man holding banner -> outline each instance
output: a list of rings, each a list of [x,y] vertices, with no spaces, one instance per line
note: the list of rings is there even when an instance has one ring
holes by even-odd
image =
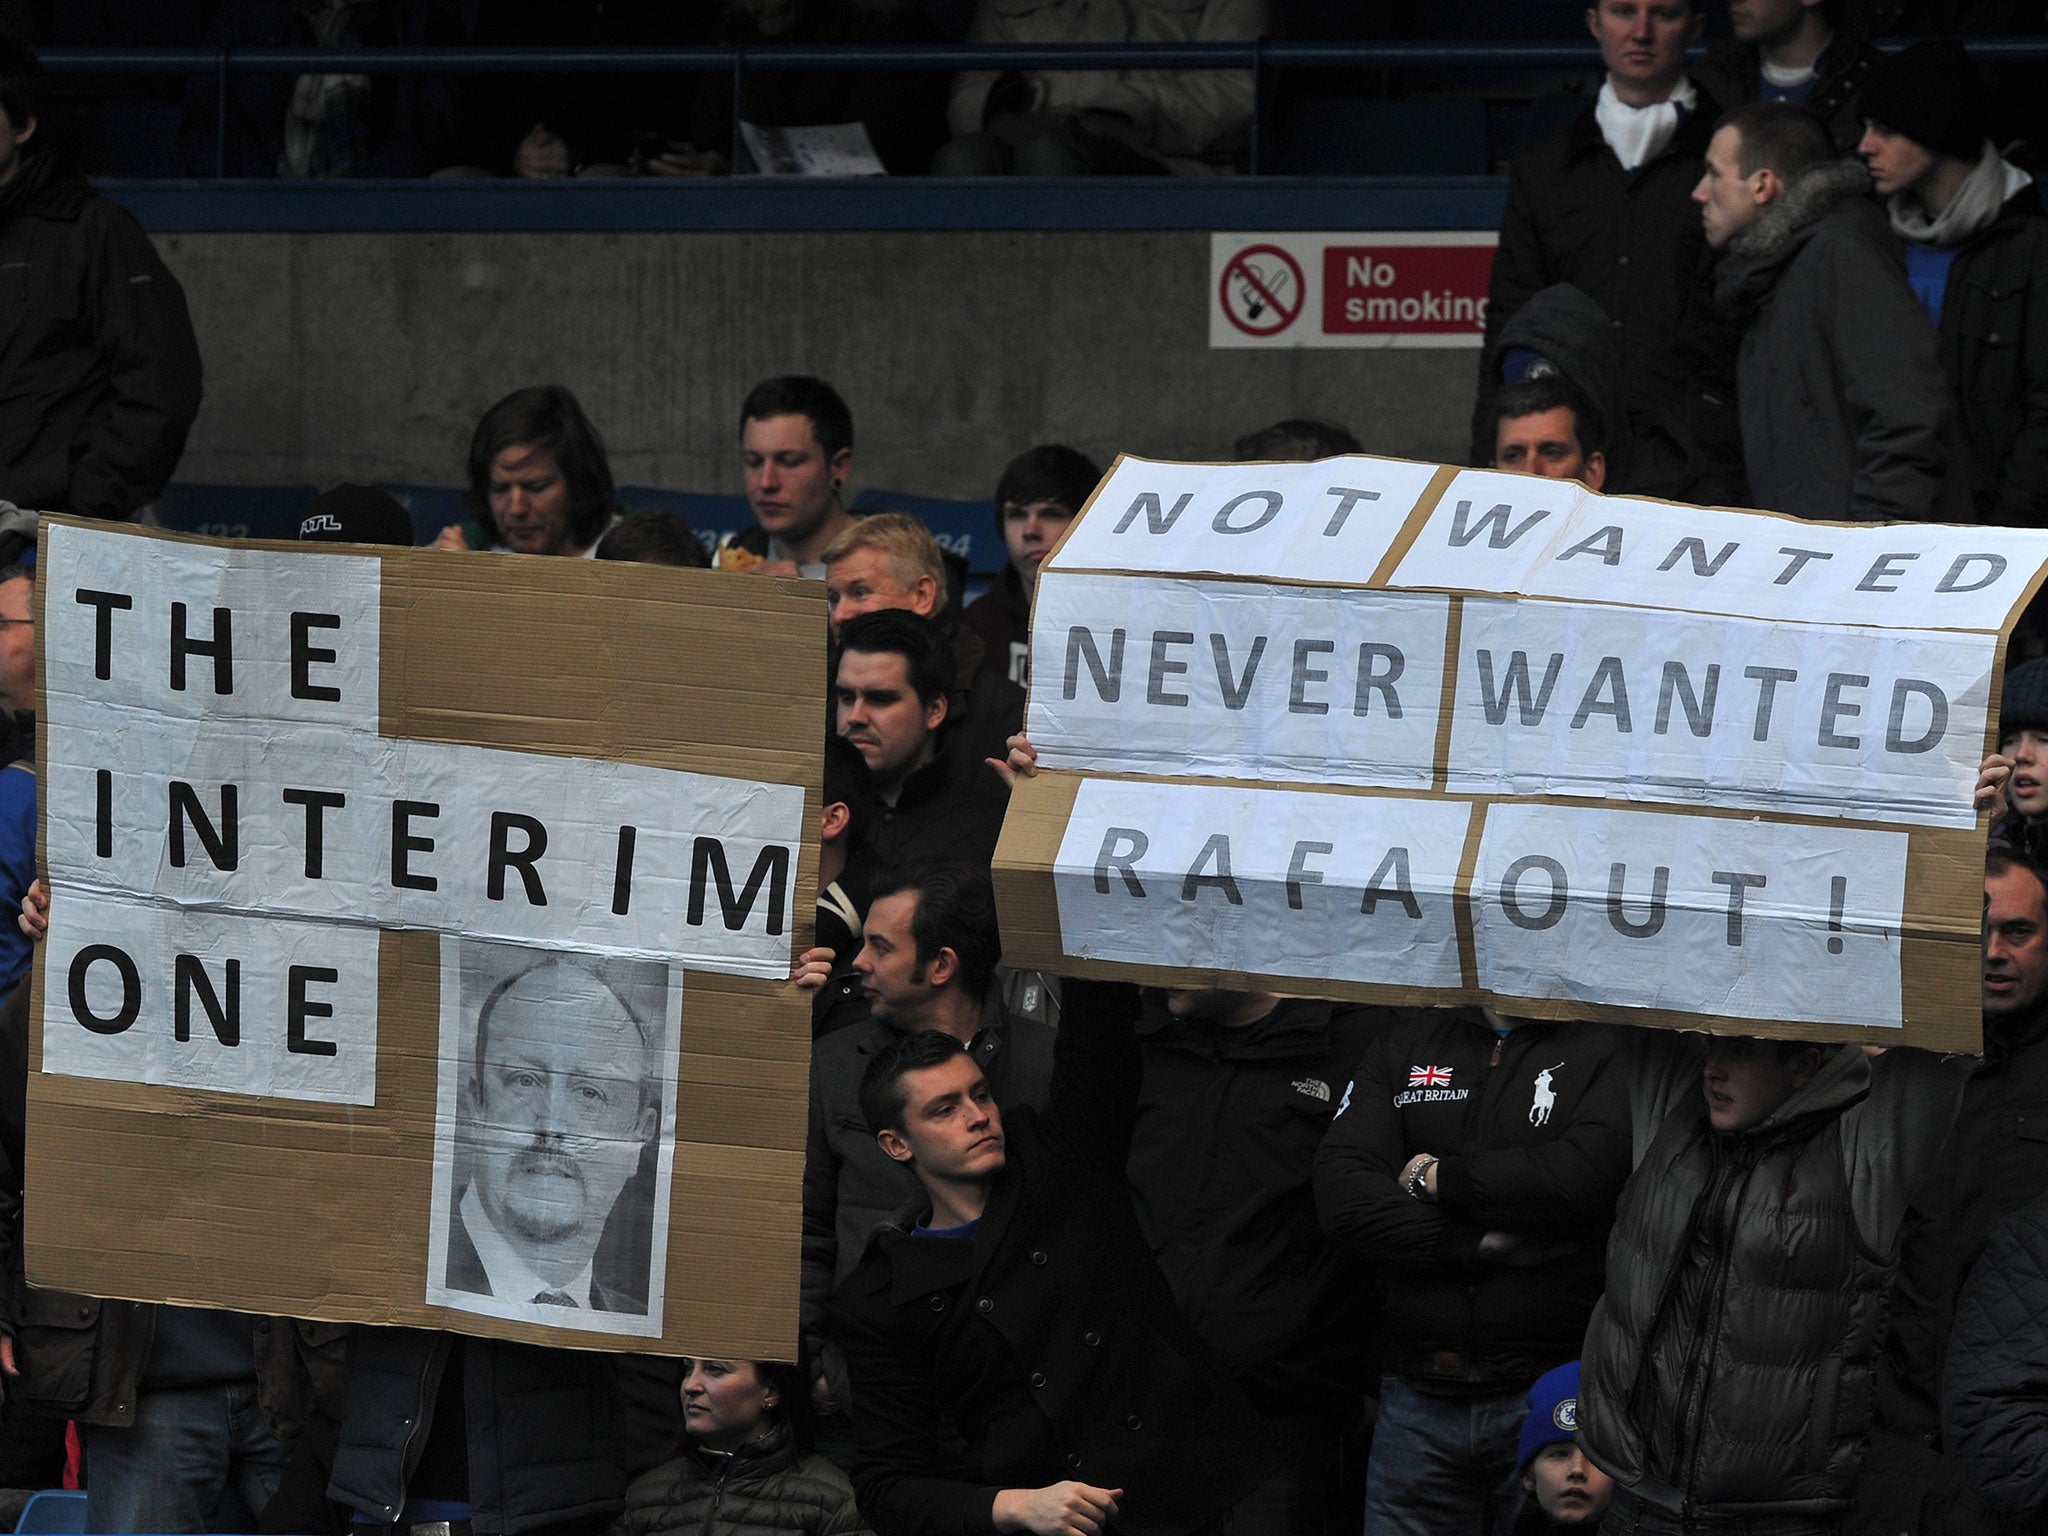
[[[1840,1219],[1792,1256],[1819,1274],[1827,1315],[1799,1316],[1762,1275],[1741,1305],[1665,1308],[1655,1277],[1693,1284],[1683,1210],[1659,1208],[1647,1173],[1632,1196],[1634,1257],[1607,1278],[1615,1311],[1586,1367],[1612,1432],[1591,1438],[1656,1529],[1669,1440],[1632,1364],[1654,1358],[1658,1390],[1678,1390],[1673,1341],[1730,1351],[1682,1407],[1687,1447],[1710,1442],[1693,1492],[1744,1518],[1782,1494],[1802,1531],[1846,1512],[1870,1401],[1875,1315],[1898,1236],[1905,1170],[1930,1153],[1955,1099],[1930,1053],[1981,1050],[1982,818],[1970,794],[1996,713],[2005,638],[2048,569],[2048,538],[2037,532],[1902,524],[1847,525],[1600,496],[1569,482],[1354,457],[1306,465],[1194,466],[1121,459],[1043,567],[1036,596],[1029,733],[1042,771],[1017,785],[995,872],[1012,960],[1084,975],[1486,1009],[1560,1034],[1629,1025],[1796,1042],[1760,1064],[1780,1092],[1749,1129],[1719,1124],[1734,1073],[1717,1057],[1714,1083],[1665,1062],[1674,1096],[1616,1110],[1609,1154],[1562,1180],[1580,1200],[1611,1196],[1627,1167],[1625,1122],[1693,1189],[1739,1166],[1762,1169],[1748,1197],[1722,1181],[1729,1219],[1711,1281],[1755,1253],[1750,1232],[1806,1220],[1806,1189]],[[1784,1365],[1784,1400],[1840,1388],[1811,1418],[1815,1462],[1749,1469],[1713,1457],[1743,1430],[1741,1358]],[[1388,1212],[1415,1219],[1460,1190],[1452,1128],[1393,1139],[1374,1167]],[[1411,1114],[1489,1068],[1420,1038],[1368,1056],[1382,1116]],[[1518,1135],[1570,1116],[1574,1057],[1563,1048],[1513,1060]],[[1326,1168],[1370,1128],[1358,1086],[1322,1154]],[[1442,1330],[1412,1322],[1401,1347],[1427,1353]],[[1892,1048],[1874,1073],[1852,1043]]]
[[[917,1175],[924,1197],[879,1231],[834,1298],[832,1332],[846,1353],[856,1418],[856,1484],[864,1516],[888,1536],[955,1536],[963,1531],[1027,1531],[1043,1536],[1188,1536],[1230,1529],[1221,1521],[1272,1473],[1260,1420],[1182,1317],[1139,1228],[1122,1174],[1137,1067],[1134,991],[1096,983],[1068,984],[1047,1108],[1000,1112],[967,1047],[939,1030],[908,1036],[872,1058],[862,1084],[863,1113],[884,1151]],[[965,1461],[949,1453],[941,1426],[949,1421],[967,1443]]]
[[[1365,1496],[1367,1536],[1487,1536],[1514,1486],[1520,1425],[1530,1382],[1577,1357],[1598,1290],[1608,1225],[1629,1164],[1629,1101],[1614,1028],[1601,1024],[1521,1020],[1488,1010],[1419,1010],[1372,1038],[1315,1161],[1316,1198],[1324,1227],[1353,1257],[1378,1265],[1386,1279],[1386,1361]]]

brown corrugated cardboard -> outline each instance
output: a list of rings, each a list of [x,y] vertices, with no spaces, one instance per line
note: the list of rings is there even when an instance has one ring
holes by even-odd
[[[1178,778],[1173,768],[1142,769],[1130,767],[1130,726],[1120,738],[1090,748],[1106,760],[1072,772],[1051,767],[1016,791],[995,864],[1007,959],[1017,964],[1174,986],[1258,987],[1293,995],[1316,995],[1382,1002],[1496,1002],[1510,1011],[1537,1016],[1593,1017],[1644,1025],[1971,1050],[1979,1047],[1979,993],[1982,815],[1970,827],[1960,797],[1944,825],[1824,813],[1826,804],[1717,804],[1662,795],[1601,801],[1564,794],[1501,795],[1447,793],[1446,770],[1451,755],[1452,713],[1462,628],[1471,624],[1470,599],[1455,594],[1484,587],[1417,588],[1410,584],[1404,590],[1449,592],[1449,604],[1433,777],[1427,788],[1357,788],[1296,777],[1287,781],[1237,777]],[[1702,831],[1716,823],[1830,829],[1846,846],[1888,846],[1898,853],[1905,894],[1893,945],[1898,958],[1898,1022],[1874,1024],[1771,1016],[1753,1009],[1732,1017],[1678,1006],[1625,1006],[1557,996],[1528,997],[1482,988],[1474,921],[1474,883],[1490,808],[1514,805],[1629,809],[1653,815],[1703,818]],[[1053,867],[1086,782],[1173,785],[1201,784],[1340,795],[1396,794],[1469,804],[1474,812],[1457,869],[1455,906],[1458,985],[1421,986],[1392,974],[1367,980],[1237,968],[1145,963],[1133,958],[1080,958],[1064,939]],[[1140,513],[1131,492],[1145,487],[1144,479],[1131,478],[1116,495],[1114,470],[1066,532],[1043,570],[1054,581],[1064,572],[1107,577],[1130,584],[1131,598],[1186,574],[1225,593],[1269,588],[1387,590],[1461,472],[1441,465],[1425,479],[1385,480],[1405,485],[1412,500],[1380,509],[1401,520],[1398,529],[1375,532],[1386,552],[1349,575],[1333,568],[1325,571],[1271,548],[1255,558],[1271,562],[1253,569],[1301,573],[1246,575],[1221,559],[1231,541],[1206,535],[1253,533],[1281,509],[1278,492],[1261,492],[1265,517],[1251,521],[1226,500],[1240,485],[1279,484],[1278,471],[1265,466],[1188,507],[1173,508],[1174,494],[1198,483],[1185,473],[1201,466],[1156,466],[1119,458],[1119,468],[1163,472],[1160,493],[1148,508],[1162,511],[1159,520]],[[1993,747],[2005,634],[2048,574],[2040,541],[2029,535],[2007,536],[2000,530],[1972,530],[1968,549],[2005,550],[1996,560],[1970,555],[1971,566],[1913,562],[1918,556],[1872,555],[1872,549],[1912,548],[1931,532],[1901,527],[1893,539],[1851,548],[1862,555],[1849,580],[1857,583],[1854,596],[1889,593],[1911,578],[1929,584],[1939,572],[1961,592],[2003,558],[2012,572],[1999,588],[2003,600],[1990,612],[1948,604],[1947,617],[1927,620],[1932,633],[1963,628],[1997,636],[1984,740]],[[1162,522],[1177,539],[1194,532],[1191,546],[1203,550],[1187,573],[1159,566],[1154,551],[1144,551],[1144,570],[1127,568],[1099,554],[1111,546],[1099,536],[1085,547],[1095,553],[1076,560],[1077,541],[1091,517],[1159,536]],[[1831,556],[1797,556],[1825,528],[1847,528],[1875,538],[1875,530],[1854,525],[1814,524],[1773,514],[1735,514],[1750,519],[1757,553],[1784,543],[1795,576],[1809,577]],[[1625,582],[1585,599],[1561,596],[1539,583],[1519,599],[1536,619],[1578,602],[1596,611],[1609,605],[1669,603]],[[1695,554],[1673,549],[1659,572],[1713,565],[1715,572],[1728,557],[1703,543]],[[1131,649],[1140,661],[1125,660],[1130,689],[1144,690],[1144,632],[1131,630]],[[1331,461],[1322,480],[1303,480],[1305,486],[1381,483],[1347,477],[1352,460]],[[1574,545],[1556,559],[1572,571],[1598,560],[1599,552]],[[1680,603],[1667,607],[1674,616],[1731,614],[1740,625],[1742,609],[1699,608]],[[1060,672],[1040,659],[1033,668],[1034,694],[1044,692]],[[1601,523],[1606,501],[1581,501],[1586,525]],[[1723,511],[1707,513],[1715,538],[1733,538]],[[1123,624],[1137,609],[1120,604],[1107,607],[1105,623]],[[1797,632],[1806,615],[1795,611],[1770,621]],[[1246,668],[1244,648],[1235,645],[1228,653],[1234,668]],[[1194,647],[1197,672],[1209,664],[1198,638]],[[1047,580],[1042,577],[1034,610],[1046,604]],[[1177,667],[1170,686],[1183,687],[1187,667]],[[1899,623],[1876,613],[1855,623]],[[1611,519],[1626,520],[1625,503],[1615,502]],[[1187,522],[1176,526],[1166,511],[1184,513]],[[1214,530],[1203,527],[1217,505]],[[1795,537],[1801,529],[1816,530],[1811,539]],[[1574,551],[1582,551],[1578,567],[1569,566]],[[1866,937],[1876,930],[1850,927]],[[1309,502],[1327,511],[1328,500]]]
[[[787,982],[692,970],[684,982],[664,1308],[659,1339],[573,1333],[424,1304],[441,983],[440,939],[433,933],[386,930],[381,937],[375,1105],[327,1104],[45,1073],[40,1028],[31,1060],[26,1181],[27,1275],[37,1285],[140,1300],[184,1302],[319,1319],[432,1327],[586,1348],[790,1359],[796,1343],[798,1221],[809,1043],[809,1002]],[[378,553],[382,563],[382,735],[627,763],[802,787],[803,839],[793,876],[792,955],[811,943],[825,629],[818,584],[589,561],[257,543],[311,560]],[[39,958],[31,1015],[40,1022],[49,979]],[[39,584],[41,612],[70,599]],[[130,530],[120,536],[177,543],[171,536]]]

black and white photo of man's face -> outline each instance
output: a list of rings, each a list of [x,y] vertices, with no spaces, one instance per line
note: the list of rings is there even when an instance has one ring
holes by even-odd
[[[500,994],[479,1031],[479,1056],[466,1087],[466,1110],[474,1128],[473,1177],[479,1200],[493,1224],[537,1272],[575,1273],[591,1260],[613,1207],[654,1132],[659,1112],[650,1087],[648,1048],[640,1027],[611,988],[575,965],[547,964],[525,973]]]

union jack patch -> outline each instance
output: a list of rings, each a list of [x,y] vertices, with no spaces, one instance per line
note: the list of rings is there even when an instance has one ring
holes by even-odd
[[[1434,1065],[1428,1066],[1412,1066],[1408,1083],[1408,1087],[1448,1087],[1452,1079],[1452,1069]]]

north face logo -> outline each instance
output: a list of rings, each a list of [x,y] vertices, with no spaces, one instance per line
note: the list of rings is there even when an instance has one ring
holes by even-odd
[[[1325,1103],[1330,1102],[1331,1092],[1329,1085],[1323,1081],[1311,1078],[1306,1078],[1296,1081],[1291,1085],[1295,1091]]]

